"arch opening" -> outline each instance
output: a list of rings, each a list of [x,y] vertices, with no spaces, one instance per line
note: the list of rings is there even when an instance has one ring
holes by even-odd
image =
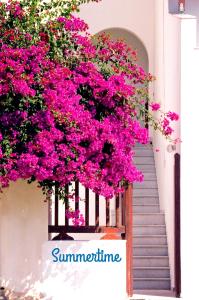
[[[123,39],[126,43],[127,45],[131,47],[135,50],[137,51],[137,64],[140,65],[147,73],[149,70],[149,65],[148,54],[145,46],[141,40],[137,36],[137,35],[130,31],[122,28],[118,28],[114,27],[115,28],[108,28],[101,31],[96,34],[97,35],[98,35],[104,32],[108,34],[114,39]]]

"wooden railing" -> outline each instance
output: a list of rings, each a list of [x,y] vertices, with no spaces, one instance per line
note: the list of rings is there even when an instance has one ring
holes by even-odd
[[[126,267],[127,271],[126,275],[127,291],[128,296],[131,297],[133,292],[132,263],[132,226],[132,187],[130,184],[125,190],[125,192],[110,200],[101,199],[99,195],[95,194],[88,189],[82,186],[77,181],[73,183],[76,200],[80,196],[84,195],[84,206],[80,208],[81,200],[77,200],[73,204],[74,209],[82,211],[84,216],[85,222],[84,226],[75,226],[71,224],[71,220],[68,219],[66,215],[66,211],[70,206],[70,202],[68,196],[70,187],[68,184],[65,188],[66,201],[62,204],[60,210],[60,202],[57,191],[57,186],[55,189],[55,194],[54,199],[51,203],[50,208],[51,214],[50,212],[48,231],[50,240],[70,240],[75,239],[69,234],[79,233],[77,234],[88,233],[99,233],[103,234],[101,239],[126,239]],[[93,223],[91,226],[90,217],[94,215]],[[104,222],[100,222],[101,213],[103,216]],[[91,209],[91,202],[94,202],[94,209]],[[60,223],[60,217],[61,211],[62,210],[62,220]],[[104,200],[104,209],[102,209],[101,205]],[[63,211],[65,216],[63,221]]]

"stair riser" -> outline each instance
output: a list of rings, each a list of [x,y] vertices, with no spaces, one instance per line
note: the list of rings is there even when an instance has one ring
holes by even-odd
[[[135,205],[137,206],[133,206],[133,212],[136,213],[156,213],[160,212],[159,206],[158,205],[154,206],[156,205],[152,206],[146,206],[148,205],[139,206]]]
[[[144,165],[140,164],[141,165],[136,164],[137,169],[143,171],[147,173],[155,173],[155,166],[153,165],[148,165],[142,164]]]
[[[133,224],[136,225],[164,225],[164,215],[160,214],[155,215],[151,214],[147,215],[148,214],[144,215],[136,215],[136,213],[133,217]]]
[[[161,235],[161,234],[164,235],[166,234],[166,230],[165,226],[134,226],[133,229],[133,235]]]
[[[167,241],[166,237],[160,237],[156,236],[158,237],[133,237],[133,244],[136,245],[167,245]]]
[[[136,290],[170,290],[170,280],[134,280],[133,285],[133,289]],[[136,292],[135,293],[136,295]]]
[[[146,181],[157,180],[156,173],[154,172],[145,172],[147,173],[143,172],[144,176],[144,181]]]
[[[135,156],[134,155],[133,160],[136,165],[143,164],[150,165],[154,165],[154,158],[152,157],[139,157]]]
[[[170,276],[168,252],[166,232],[165,219],[164,214],[160,211],[158,190],[156,172],[153,149],[151,144],[145,145],[135,144],[133,160],[136,166],[144,175],[144,181],[140,183],[134,183],[133,188],[133,279],[133,290],[170,290]]]
[[[134,157],[153,157],[153,151],[150,149],[135,149],[137,150],[133,150],[135,154],[134,153]]]
[[[133,255],[136,256],[168,256],[168,251],[167,247],[149,247],[151,246],[143,247],[137,247],[133,246]]]
[[[145,268],[147,269],[135,269],[133,270],[133,274],[134,278],[169,278],[170,276],[170,274],[169,269],[149,269]]]
[[[158,190],[156,189],[134,189],[133,192],[133,196],[136,197],[158,197]]]
[[[152,188],[156,188],[157,190],[157,183],[155,179],[150,181],[148,180],[149,181],[144,180],[143,182],[134,183],[133,186],[134,189],[141,189]]]
[[[134,148],[137,149],[152,149],[152,145],[150,143],[146,144],[144,144],[136,143]]]
[[[135,197],[133,194],[133,204],[138,205],[148,205],[146,204],[151,205],[151,204],[153,205],[157,205],[159,204],[158,199],[157,197]]]
[[[169,266],[169,262],[168,257],[160,257],[162,258],[156,257],[146,257],[138,258],[134,257],[133,260],[133,266],[136,267],[167,267]]]

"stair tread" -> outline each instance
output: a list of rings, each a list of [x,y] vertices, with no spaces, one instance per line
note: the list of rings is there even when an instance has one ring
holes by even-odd
[[[134,191],[137,190],[135,191],[142,190],[158,190],[158,188],[156,187],[151,187],[153,188],[149,187],[144,187],[140,188],[134,187]]]
[[[134,254],[133,258],[135,259],[136,258],[169,258],[169,256],[168,255],[162,256],[157,255],[155,256],[149,255],[151,256],[135,256]]]
[[[137,196],[132,197],[137,200],[138,199],[146,199],[151,198],[156,200],[157,198],[159,202],[159,197],[155,195],[154,196],[148,195],[143,195],[145,196],[141,195],[143,196],[135,195]]]
[[[142,172],[144,176],[144,181],[146,182],[147,181],[151,181],[152,176],[155,180],[157,180],[156,177],[156,173],[155,172],[151,173],[153,172],[144,173],[144,171],[142,171]]]
[[[171,268],[167,267],[160,267],[156,266],[158,267],[134,267],[133,269],[135,270],[140,269],[138,270],[143,270],[147,269],[148,271],[148,269],[153,270],[153,269],[164,270],[168,270]]]
[[[134,188],[134,193],[136,190],[136,193],[143,191],[148,192],[148,193],[154,191],[152,192],[158,191],[158,188],[154,187],[155,188]]]
[[[133,206],[159,206],[159,204],[149,204],[145,203],[147,204],[133,204]]]
[[[154,166],[154,170],[155,169],[155,165],[156,164],[152,163],[138,162],[140,163],[136,163],[136,167],[138,168],[140,166]]]
[[[164,212],[159,212],[155,213],[157,212],[151,213],[152,212],[147,213],[145,212],[143,213],[134,213],[134,215],[164,215]]]
[[[133,149],[134,153],[133,157],[136,167],[141,170],[144,176],[144,182],[136,182],[133,187],[134,193],[132,204],[134,220],[133,229],[136,233],[132,235],[135,239],[133,244],[135,264],[133,268],[135,276],[132,280],[136,283],[137,290],[148,289],[152,288],[156,290],[159,286],[164,290],[170,288],[170,284],[171,280],[169,274],[170,269],[169,264],[168,245],[167,241],[166,226],[164,218],[165,214],[164,212],[160,210],[156,171],[155,164],[153,146],[151,142],[150,144],[144,145],[136,144]]]
[[[139,182],[141,181],[136,181],[136,183],[135,181],[133,185],[138,184],[142,185],[143,183],[144,185],[144,181]],[[146,181],[149,182],[156,182],[156,179],[152,179],[150,178]],[[149,173],[148,172],[148,174],[149,174]]]
[[[138,225],[140,224],[136,224],[132,226],[135,227],[155,227],[153,226],[158,227],[162,227],[166,228],[166,225],[163,225],[159,224],[161,225],[157,224],[153,225],[149,224],[142,224]]]
[[[165,277],[161,278],[163,277],[159,277],[157,278],[158,277],[150,278],[144,278],[146,277],[140,278],[135,278],[134,276],[133,280],[169,280],[170,282],[170,277]]]
[[[152,237],[167,237],[167,235],[163,234],[155,234],[145,235],[147,234],[141,235],[135,235],[134,233],[133,238],[138,237],[149,237],[147,238]]]
[[[169,246],[165,245],[148,245],[150,244],[144,245],[138,245],[136,244],[135,246],[135,244],[132,246],[137,248],[138,247],[142,247],[142,248],[146,247],[150,247],[155,248],[156,247],[161,248],[165,247],[164,248]]]

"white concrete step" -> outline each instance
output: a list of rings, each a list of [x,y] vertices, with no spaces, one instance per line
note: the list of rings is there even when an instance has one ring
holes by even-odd
[[[133,195],[133,205],[159,205],[159,200],[157,196],[155,197],[148,196],[146,197],[141,197],[140,195],[140,197]]]
[[[134,256],[133,259],[133,266],[136,267],[168,267],[169,265],[169,260],[168,256]]]
[[[134,291],[137,290],[170,290],[170,278],[134,278],[133,283],[133,287]],[[135,294],[137,293],[135,292],[134,292]]]
[[[133,149],[134,153],[133,157],[152,157],[154,156],[153,151],[152,149],[146,149],[136,148],[134,151]]]
[[[151,188],[147,189],[134,189],[133,192],[133,196],[136,197],[158,197],[158,189],[154,188],[153,189]]]
[[[143,172],[144,177],[144,181],[148,181],[149,179],[149,181],[153,180],[157,180],[156,173],[154,172]]]
[[[140,149],[138,148],[145,149],[152,149],[152,144],[150,143],[146,144],[142,144],[136,143],[134,147],[134,149]]]
[[[160,212],[160,210],[159,205],[155,204],[156,205],[151,204],[153,205],[133,205],[133,212],[136,213],[156,213]]]
[[[141,164],[136,164],[137,169],[141,171],[143,171],[143,173],[155,173],[156,169],[155,171],[155,165]]]
[[[133,218],[133,224],[136,225],[164,225],[165,223],[164,217],[164,213],[134,213]]]
[[[154,158],[153,156],[147,157],[143,157],[135,156],[134,155],[133,160],[136,165],[141,165],[139,164],[144,165],[142,164],[149,165],[154,165]]]
[[[133,272],[133,276],[136,278],[169,278],[170,276],[170,271],[169,267],[134,267]]]
[[[155,234],[160,235],[166,235],[166,226],[164,225],[134,225],[133,228],[133,235],[157,235]]]
[[[133,198],[132,202],[133,206],[133,272],[134,273],[133,286],[134,290],[170,290],[170,273],[168,251],[165,221],[164,213],[160,212],[159,198],[153,149],[151,144],[148,145],[136,145],[133,159],[138,169],[141,170],[144,176],[144,181],[141,183],[134,183],[133,188]]]
[[[141,189],[156,188],[157,190],[158,186],[157,188],[157,183],[156,179],[152,179],[154,180],[146,180],[148,181],[144,180],[143,182],[134,183],[133,186],[134,190],[137,189]]]
[[[167,239],[166,235],[136,235],[134,236],[133,237],[133,244],[136,245],[167,245]]]
[[[165,245],[133,245],[133,255],[136,256],[168,256],[168,247]]]
[[[135,299],[141,299],[143,300],[143,295],[147,295],[145,299],[146,300],[165,300],[175,300],[172,298],[175,298],[175,292],[173,290],[169,289],[153,289],[137,290],[136,288],[134,295],[135,295]]]

